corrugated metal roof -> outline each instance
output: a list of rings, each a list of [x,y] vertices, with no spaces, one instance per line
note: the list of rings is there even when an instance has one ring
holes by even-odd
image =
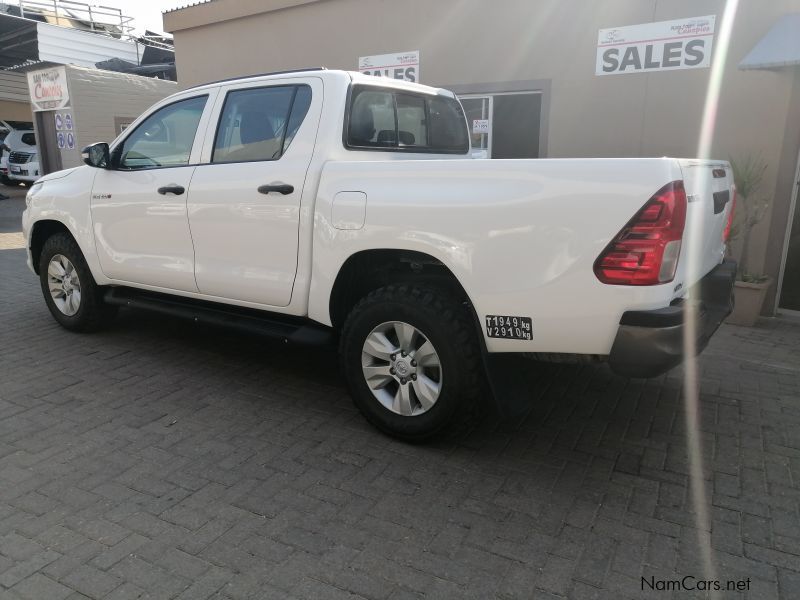
[[[175,8],[162,11],[162,14],[170,13],[200,5],[210,3],[216,0],[200,0],[200,1]]]
[[[94,67],[96,63],[113,58],[118,58],[139,64],[139,50],[135,42],[47,24],[38,22],[38,52],[40,60],[66,64],[72,64],[88,67]]]
[[[791,66],[800,65],[800,13],[793,13],[782,16],[770,29],[767,33],[738,65],[739,69],[772,69]]]
[[[34,67],[45,66],[49,66],[53,64],[48,61],[43,61],[38,59],[36,60],[29,60],[25,62],[14,65],[3,69],[2,72],[25,72],[32,69]]]
[[[32,60],[38,60],[36,22],[10,15],[0,13],[0,53],[0,70]]]

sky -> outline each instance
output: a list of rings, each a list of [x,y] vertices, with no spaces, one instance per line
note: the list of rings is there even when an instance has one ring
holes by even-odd
[[[104,0],[97,2],[90,0],[81,0],[88,3],[120,8],[126,16],[133,17],[135,30],[140,33],[146,29],[163,32],[162,12],[171,9],[195,3],[198,0]]]

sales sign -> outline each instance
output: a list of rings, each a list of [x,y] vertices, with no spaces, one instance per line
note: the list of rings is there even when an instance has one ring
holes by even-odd
[[[710,67],[716,16],[707,16],[606,29],[599,30],[596,57],[596,75],[602,75],[703,68]]]
[[[55,124],[56,130],[62,130],[64,127],[63,117],[61,113],[56,113],[55,116]]]
[[[69,95],[66,77],[66,69],[62,66],[27,73],[29,92],[33,112],[54,110],[58,110],[69,106]]]
[[[420,82],[420,66],[419,51],[406,52],[362,57],[359,58],[358,68],[359,72],[370,75],[415,82]]]
[[[489,132],[489,119],[474,119],[472,122],[472,134],[481,134]]]

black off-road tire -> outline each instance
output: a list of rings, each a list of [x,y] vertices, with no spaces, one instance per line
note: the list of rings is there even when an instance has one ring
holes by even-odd
[[[476,330],[466,306],[449,292],[429,285],[399,284],[376,289],[361,300],[348,315],[341,332],[339,353],[342,369],[355,404],[368,421],[386,434],[410,442],[421,442],[440,434],[453,425],[472,418],[482,379],[482,366]],[[417,415],[405,416],[388,409],[373,395],[362,369],[362,353],[365,341],[375,327],[390,321],[401,321],[413,326],[432,343],[438,354],[441,367],[441,389],[437,400],[429,410]]]
[[[99,330],[110,323],[116,315],[118,307],[107,304],[103,301],[103,289],[97,285],[77,243],[70,235],[62,232],[52,235],[44,244],[39,261],[39,273],[42,292],[49,310],[56,321],[68,330],[79,332],[90,332]],[[79,278],[81,289],[81,300],[77,312],[70,316],[63,313],[57,306],[49,290],[48,267],[52,258],[57,255],[63,255],[73,264]]]

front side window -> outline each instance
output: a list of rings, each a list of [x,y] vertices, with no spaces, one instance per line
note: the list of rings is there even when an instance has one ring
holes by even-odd
[[[411,93],[368,86],[353,86],[347,123],[346,145],[351,148],[363,149],[367,148],[416,152],[466,154],[469,150],[469,141],[464,114],[459,102],[452,97]]]
[[[115,152],[118,169],[138,169],[183,166],[188,164],[197,129],[207,100],[207,95],[176,102],[160,109],[145,119],[122,144]]]
[[[296,134],[310,106],[311,98],[311,88],[306,85],[295,85],[245,89],[232,91],[227,95],[218,126],[212,158],[212,163],[224,163],[277,160],[283,155]]]

